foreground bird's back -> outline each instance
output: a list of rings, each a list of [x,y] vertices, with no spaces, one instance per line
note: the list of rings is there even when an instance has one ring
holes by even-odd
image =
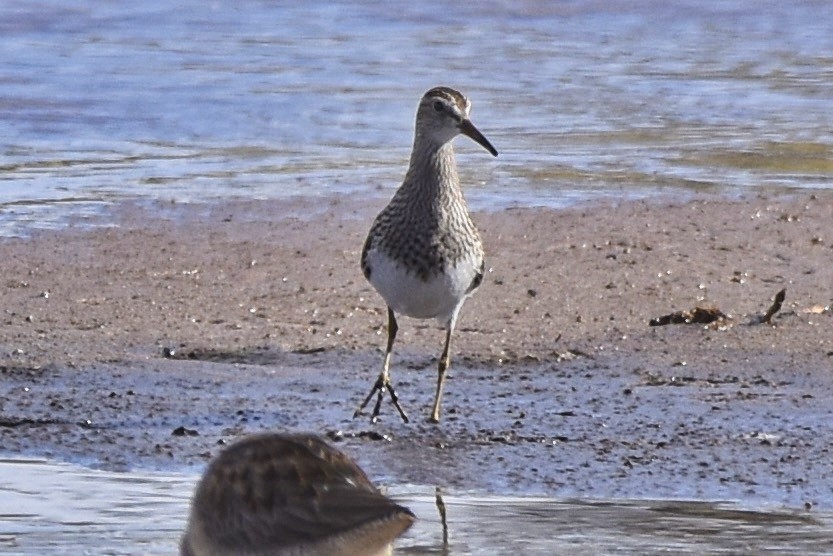
[[[389,553],[391,542],[412,524],[415,518],[411,512],[379,493],[360,468],[345,455],[315,436],[267,434],[246,439],[228,448],[209,466],[195,493],[187,530],[182,543],[182,556],[232,555],[255,556],[372,555]]]

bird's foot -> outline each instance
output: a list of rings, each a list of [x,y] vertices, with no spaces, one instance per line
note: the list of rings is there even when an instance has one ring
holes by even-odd
[[[389,393],[391,400],[404,422],[408,424],[409,418],[399,403],[399,399],[394,389],[388,374],[383,372],[379,376],[370,392],[359,407],[354,413],[354,418],[362,414],[364,409],[376,393],[377,397],[371,417],[371,422],[376,423],[379,417],[383,396],[386,389]]]

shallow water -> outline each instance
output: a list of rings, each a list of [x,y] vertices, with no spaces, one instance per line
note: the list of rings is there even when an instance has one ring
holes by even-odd
[[[428,0],[392,9],[368,0],[333,6],[328,2],[163,2],[77,4],[66,0],[8,1],[0,7],[0,235],[22,234],[33,228],[65,226],[68,219],[107,226],[106,205],[124,197],[203,202],[234,196],[254,198],[327,194],[389,192],[401,179],[412,139],[413,111],[421,92],[439,83],[459,87],[474,100],[473,119],[502,154],[495,160],[470,141],[457,139],[471,204],[478,209],[527,204],[559,206],[598,197],[637,197],[668,193],[681,196],[697,190],[738,191],[779,188],[829,188],[833,182],[833,33],[833,4],[822,0],[791,2],[709,1],[608,3],[586,0],[565,3],[492,1],[478,9]]]
[[[121,199],[168,199],[184,202],[214,201],[228,197],[269,198],[293,195],[388,194],[401,178],[411,142],[414,108],[421,92],[439,83],[457,86],[474,99],[473,119],[502,154],[495,160],[464,138],[457,141],[468,198],[475,208],[527,205],[563,206],[595,197],[684,196],[694,191],[737,192],[833,186],[833,4],[823,1],[630,2],[616,8],[595,0],[564,2],[492,2],[474,11],[464,3],[417,2],[386,13],[384,5],[366,0],[341,8],[317,0],[293,6],[269,2],[162,2],[77,4],[66,0],[8,1],[0,7],[0,235],[17,235],[79,221],[92,225],[111,225],[106,207]],[[605,501],[499,498],[453,492],[447,497],[453,554],[529,552],[583,554],[830,552],[832,515],[704,502]],[[0,461],[0,554],[171,554],[182,526],[195,476],[144,472],[112,473],[41,461]],[[391,490],[416,510],[422,521],[400,542],[404,554],[441,553],[439,526],[429,488],[400,486]]]
[[[419,518],[416,525],[399,540],[397,554],[635,554],[757,554],[772,553],[827,554],[833,540],[833,514],[764,508],[745,508],[726,503],[642,500],[565,500],[525,497],[490,497],[461,493],[444,494],[450,543],[444,547],[442,528],[432,489],[426,487],[400,486],[388,488],[388,493],[413,510]],[[176,553],[178,540],[186,519],[190,495],[197,476],[167,473],[118,473],[93,470],[44,460],[0,460],[0,554],[56,554],[159,555]]]

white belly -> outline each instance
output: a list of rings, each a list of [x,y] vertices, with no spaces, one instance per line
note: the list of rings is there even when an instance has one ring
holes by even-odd
[[[388,305],[395,313],[422,319],[435,318],[445,323],[453,317],[466,297],[469,289],[479,270],[480,262],[472,257],[463,259],[452,267],[446,267],[445,272],[436,274],[424,281],[414,273],[406,272],[403,266],[376,250],[372,249],[367,254],[367,263],[371,269],[370,282],[382,296]]]

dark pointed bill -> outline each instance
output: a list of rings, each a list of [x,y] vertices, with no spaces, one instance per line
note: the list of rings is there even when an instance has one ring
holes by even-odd
[[[460,132],[478,143],[491,153],[494,157],[498,155],[497,151],[491,144],[474,125],[469,119],[463,119],[460,125]]]

